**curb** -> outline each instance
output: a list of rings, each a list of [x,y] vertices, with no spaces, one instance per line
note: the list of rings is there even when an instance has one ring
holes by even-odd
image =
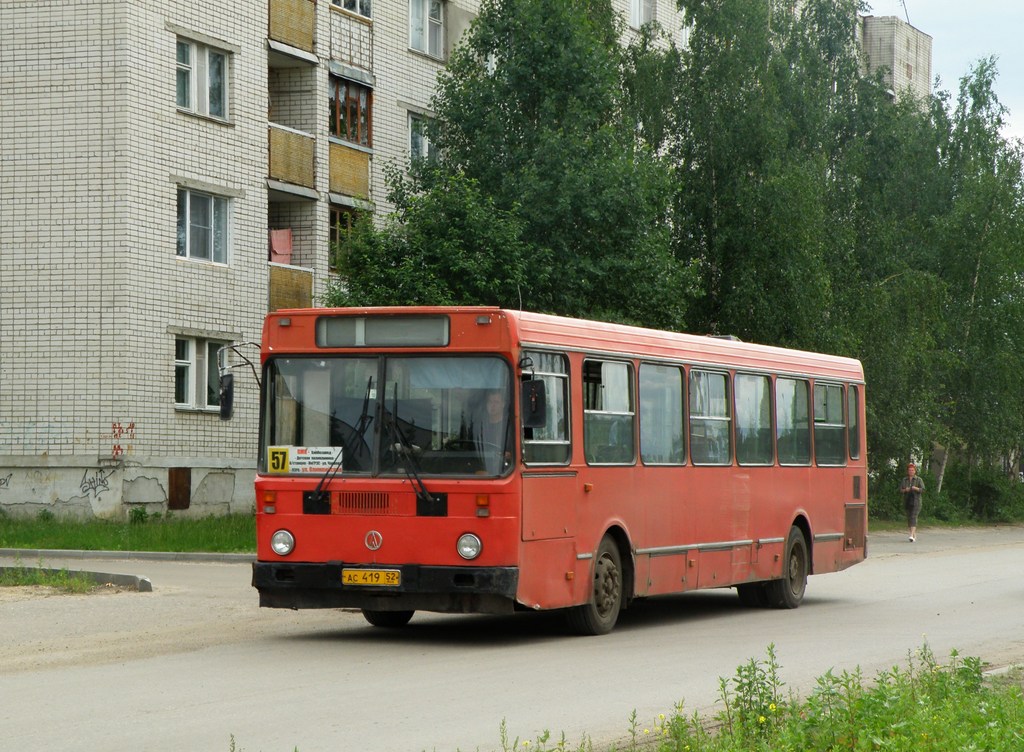
[[[65,573],[73,577],[83,577],[91,579],[98,585],[114,585],[141,592],[152,592],[153,588],[150,580],[144,576],[62,569],[22,567],[10,567],[2,566],[0,571],[20,571],[26,569],[43,572],[53,575]]]
[[[34,559],[41,562],[45,559],[61,559],[188,562],[195,563],[250,563],[256,560],[254,554],[189,553],[183,552],[137,552],[48,549],[22,549],[0,548],[0,557],[9,557],[17,560]],[[153,592],[153,587],[149,578],[143,576],[82,570],[58,569],[43,567],[30,567],[23,566],[0,566],[0,571],[18,570],[28,568],[36,568],[51,574],[58,574],[65,571],[70,575],[90,578],[98,585],[110,584],[141,592]]]
[[[25,558],[128,560],[139,560],[208,563],[250,563],[256,560],[255,554],[207,553],[199,552],[161,552],[107,551],[51,549],[34,549],[0,548],[0,557]]]

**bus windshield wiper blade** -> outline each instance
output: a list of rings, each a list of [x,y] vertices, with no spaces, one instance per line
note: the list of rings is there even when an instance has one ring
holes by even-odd
[[[396,383],[393,401],[393,408],[390,415],[390,432],[395,440],[394,447],[401,455],[407,458],[407,462],[403,463],[403,470],[407,476],[414,484],[416,488],[416,496],[418,501],[429,505],[433,503],[434,499],[426,487],[418,472],[418,462],[414,455],[420,449],[412,444],[401,429],[398,418],[398,400]]]
[[[312,495],[313,501],[317,503],[323,501],[325,493],[329,498],[329,490],[326,490],[328,485],[341,471],[344,453],[344,446],[339,447],[338,455],[333,459],[324,473],[321,477]]]

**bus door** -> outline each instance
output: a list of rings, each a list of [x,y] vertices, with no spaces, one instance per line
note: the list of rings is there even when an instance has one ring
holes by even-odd
[[[569,466],[571,455],[568,365],[566,357],[560,353],[524,352],[520,407],[522,431],[522,508],[521,519],[522,555],[520,563],[520,600],[530,606],[557,607],[571,604],[574,599],[576,559],[577,511],[581,490],[577,471]]]

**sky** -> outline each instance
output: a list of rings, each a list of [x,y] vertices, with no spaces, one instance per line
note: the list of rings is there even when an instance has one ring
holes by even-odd
[[[998,75],[994,89],[999,100],[1009,111],[1003,136],[1024,139],[1024,40],[1020,37],[1024,31],[1024,2],[1020,0],[879,0],[866,0],[871,7],[867,14],[879,16],[897,16],[932,37],[932,73],[941,78],[940,88],[950,92],[955,103],[961,78],[982,58],[995,55]]]

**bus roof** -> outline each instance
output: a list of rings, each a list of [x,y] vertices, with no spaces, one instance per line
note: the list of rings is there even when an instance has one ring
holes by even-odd
[[[756,371],[783,372],[822,376],[857,382],[863,382],[863,371],[860,361],[851,358],[751,343],[720,337],[672,332],[627,325],[483,306],[418,306],[414,307],[385,307],[284,309],[272,313],[267,317],[350,316],[437,314],[489,315],[507,319],[513,341],[522,347],[537,347],[622,356],[634,356]]]

